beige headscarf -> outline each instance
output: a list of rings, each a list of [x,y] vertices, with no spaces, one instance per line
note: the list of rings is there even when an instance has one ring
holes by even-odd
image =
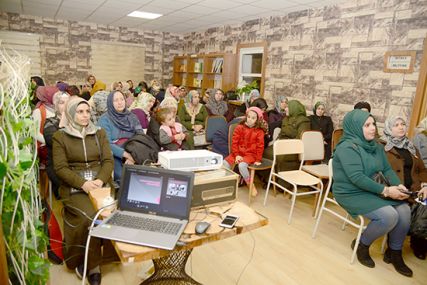
[[[141,109],[147,114],[148,114],[150,110],[149,106],[149,102],[151,101],[155,101],[155,97],[151,94],[146,92],[141,92],[135,99],[131,105],[129,109],[131,110],[137,108]]]
[[[59,126],[68,134],[75,137],[83,138],[87,135],[95,134],[98,128],[94,125],[92,121],[89,120],[88,126],[84,127],[80,125],[75,122],[76,108],[81,104],[86,104],[90,107],[89,103],[84,99],[80,97],[76,96],[72,96],[68,101],[65,107],[64,115],[63,113]]]

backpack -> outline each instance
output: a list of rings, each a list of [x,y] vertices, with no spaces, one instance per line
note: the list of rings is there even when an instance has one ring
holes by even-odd
[[[42,200],[42,205],[44,209],[42,216],[44,223],[44,229],[48,237],[48,242],[47,246],[48,254],[48,258],[52,263],[57,264],[62,264],[64,260],[63,251],[63,239],[61,231],[57,220],[48,203],[44,200]]]

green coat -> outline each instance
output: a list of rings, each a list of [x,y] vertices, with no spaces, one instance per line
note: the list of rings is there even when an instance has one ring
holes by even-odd
[[[338,203],[353,216],[366,214],[372,211],[388,205],[397,205],[403,202],[401,201],[381,198],[380,194],[384,190],[384,185],[377,183],[370,178],[380,170],[388,179],[392,185],[398,185],[401,183],[398,177],[391,167],[388,161],[384,149],[379,143],[375,152],[369,153],[363,148],[349,141],[345,141],[337,146],[333,158],[333,184],[332,188],[334,196]]]
[[[189,113],[187,111],[187,107],[186,109],[185,104],[184,104],[179,108],[178,112],[178,116],[181,124],[185,126],[187,130],[192,131],[193,127],[191,123],[191,117]],[[207,116],[208,118],[208,113],[206,108],[203,104],[200,108],[200,109],[195,118],[195,125],[202,125],[204,129],[205,127],[205,123]]]
[[[111,177],[114,166],[113,162],[111,149],[104,129],[99,129],[96,134],[100,145],[98,148],[94,135],[88,135],[84,138],[85,148],[84,148],[82,138],[75,137],[68,134],[63,131],[57,131],[53,137],[53,148],[52,148],[54,167],[56,173],[62,183],[60,187],[60,193],[62,198],[68,198],[70,194],[70,188],[80,189],[86,180],[78,174],[80,171],[86,169],[85,156],[85,150],[86,148],[87,159],[90,169],[97,171],[97,177],[94,179],[99,179],[106,183],[111,182]],[[100,149],[102,153],[102,162],[100,158]]]

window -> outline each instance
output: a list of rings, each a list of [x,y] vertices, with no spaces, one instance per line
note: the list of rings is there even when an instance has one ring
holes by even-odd
[[[266,56],[266,43],[255,43],[253,44],[240,44],[237,46],[237,50],[239,61],[238,80],[237,84],[240,86],[245,84],[249,84],[255,80],[258,84],[261,95],[264,93],[264,76]]]
[[[92,48],[91,61],[92,69],[91,73],[98,79],[107,84],[107,90],[113,82],[118,81],[124,82],[130,79],[133,81],[135,86],[139,83],[138,82],[144,79],[145,55],[145,46],[135,44],[111,42],[97,41],[92,41]]]
[[[40,35],[36,34],[18,32],[4,31],[0,31],[0,41],[1,47],[8,49],[16,50],[19,54],[28,56],[30,60],[30,76],[41,76],[41,63],[40,40]]]

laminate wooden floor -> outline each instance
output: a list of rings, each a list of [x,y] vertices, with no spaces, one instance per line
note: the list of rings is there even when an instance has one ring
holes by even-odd
[[[313,240],[311,236],[315,221],[311,214],[313,209],[313,197],[298,197],[291,225],[286,224],[290,207],[290,200],[281,194],[274,198],[271,193],[266,207],[262,205],[265,191],[261,190],[258,197],[251,204],[253,208],[269,218],[269,225],[248,233],[195,248],[187,264],[187,272],[195,279],[203,284],[210,285],[226,285],[237,284],[239,276],[247,265],[238,284],[251,285],[285,284],[290,285],[325,285],[394,284],[398,285],[415,284],[427,284],[427,261],[416,259],[409,246],[408,238],[403,251],[405,260],[414,273],[413,278],[407,278],[395,272],[393,265],[383,263],[380,249],[382,240],[377,240],[371,248],[371,255],[376,263],[376,267],[371,269],[359,264],[356,258],[354,264],[350,264],[351,251],[350,244],[356,235],[356,230],[350,226],[341,232],[342,222],[325,212],[316,237]],[[138,284],[143,280],[141,267],[147,265],[150,261],[145,263],[121,264],[113,264],[102,266],[103,280],[102,285]],[[51,269],[51,285],[74,285],[81,284],[74,272],[67,270],[65,266],[53,265]],[[242,186],[239,190],[239,200],[245,203],[248,201],[247,188]]]

